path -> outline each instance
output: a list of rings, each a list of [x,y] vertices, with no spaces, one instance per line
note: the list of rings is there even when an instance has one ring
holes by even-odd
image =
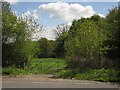
[[[94,81],[82,80],[78,80],[62,79],[55,79],[49,78],[52,76],[50,75],[31,75],[27,76],[29,75],[23,75],[25,76],[13,77],[9,77],[3,76],[2,80],[3,82],[2,84],[3,88],[118,88],[118,85],[116,84],[110,83],[100,82]]]

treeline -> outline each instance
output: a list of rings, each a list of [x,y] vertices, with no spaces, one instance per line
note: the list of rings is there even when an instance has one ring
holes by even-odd
[[[46,38],[41,38],[37,41],[36,41],[38,49],[38,51],[36,55],[38,58],[65,58],[65,52],[64,43],[66,39],[66,38],[65,34],[66,36],[70,27],[65,24],[60,24],[62,25],[58,25],[55,30],[55,35],[57,36],[55,41],[53,40],[49,40]]]
[[[41,58],[52,58],[56,57],[55,51],[55,47],[56,45],[55,41],[46,39],[47,38],[41,38],[40,40],[36,41],[38,49],[38,52],[36,53],[36,57]]]

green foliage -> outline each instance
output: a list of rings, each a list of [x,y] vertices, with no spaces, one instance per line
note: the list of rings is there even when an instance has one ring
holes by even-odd
[[[38,43],[39,52],[38,53],[38,57],[45,57],[43,58],[47,57],[47,55],[48,49],[47,51],[48,45],[48,40],[45,38],[43,38],[39,40]]]
[[[119,26],[120,22],[120,6],[119,8],[117,7],[114,8],[109,11],[109,13],[106,17],[107,23],[109,27],[106,29],[108,30],[110,35],[109,36],[110,39],[106,42],[106,45],[108,45],[110,49],[108,50],[107,51],[107,55],[106,53],[107,58],[112,59],[112,62],[114,66],[113,68],[118,69],[119,71],[120,67],[120,54],[119,56],[120,52],[120,24]]]
[[[38,49],[37,56],[40,58],[49,58],[47,57],[51,58],[49,57],[55,57],[55,50],[54,52],[55,48],[55,44],[56,46],[55,41],[49,40],[48,40],[45,38],[41,38],[41,39],[37,41]]]
[[[115,81],[113,82],[118,81],[120,80],[120,78],[117,78],[117,76],[119,72],[120,71],[117,71],[113,69],[95,69],[86,71],[82,71],[78,69],[72,69],[74,70],[70,69],[65,69],[63,70],[62,70],[55,74],[56,79],[57,78],[71,79],[75,78],[73,79],[82,80],[90,80],[101,81],[105,82],[112,81],[112,82]]]
[[[26,22],[21,19],[19,21],[17,18],[13,13],[14,12],[11,12],[9,4],[4,2],[2,5],[2,8],[4,12],[2,14],[2,23],[3,21],[2,26],[3,26],[2,31],[2,51],[3,67],[10,66],[14,65],[18,67],[23,67],[29,63],[35,52],[35,45],[31,40],[31,31],[30,31],[28,26]]]
[[[76,62],[80,64],[83,64],[78,62],[82,59],[84,60],[82,61],[91,60],[98,60],[99,54],[99,53],[101,54],[101,58],[102,58],[102,54],[104,53],[106,49],[103,45],[103,43],[106,39],[107,41],[107,35],[104,29],[105,28],[101,26],[103,21],[104,21],[103,18],[102,18],[98,16],[93,16],[93,17],[85,19],[86,18],[81,18],[83,19],[73,21],[72,25],[68,33],[69,33],[68,38],[65,43],[66,56],[68,59],[69,60],[74,60],[74,62]],[[76,65],[75,65],[76,67],[78,66]]]
[[[86,72],[80,73],[78,73],[74,78],[76,79],[89,80],[104,81],[119,81],[120,79],[118,78],[117,77],[118,73],[119,72],[113,69],[96,69],[94,70],[90,70]]]
[[[27,75],[28,73],[29,72],[25,69],[21,69],[14,66],[12,66],[8,67],[2,68],[2,74],[5,75],[15,75],[13,76],[20,75]]]
[[[56,29],[57,35],[56,41],[55,52],[55,56],[61,58],[65,57],[65,47],[64,49],[65,42],[68,36],[68,34],[69,26],[62,24],[63,25],[58,25]]]
[[[106,19],[108,23],[108,27],[109,25],[108,30],[109,31],[111,36],[110,35],[110,40],[107,42],[109,47],[111,48],[110,51],[107,52],[111,55],[108,56],[111,58],[120,58],[120,54],[119,56],[120,50],[120,29],[119,25],[120,19],[120,8],[116,8],[118,7],[115,8],[111,10],[110,11],[106,18]]]

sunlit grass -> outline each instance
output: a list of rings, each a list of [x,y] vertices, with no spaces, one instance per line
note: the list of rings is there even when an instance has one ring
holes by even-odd
[[[19,75],[23,74],[21,75],[30,74],[52,74],[57,72],[67,66],[66,65],[66,64],[64,59],[54,58],[33,58],[35,59],[31,60],[31,64],[23,69],[14,67],[15,66],[7,67],[2,69],[3,74],[10,75],[10,74],[13,75]]]

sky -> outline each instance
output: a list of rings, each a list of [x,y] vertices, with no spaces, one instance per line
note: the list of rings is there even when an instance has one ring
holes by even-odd
[[[45,29],[41,34],[40,33],[41,37],[45,37],[50,40],[54,40],[55,38],[54,29],[57,25],[67,23],[65,24],[71,25],[71,22],[75,19],[80,19],[82,17],[89,17],[95,14],[97,14],[101,16],[101,17],[105,17],[108,14],[109,10],[113,8],[118,6],[118,3],[116,2],[14,2],[12,3],[11,4],[11,10],[16,13],[17,16],[23,13],[23,12],[27,15],[32,14],[37,21],[41,26],[42,24]]]

